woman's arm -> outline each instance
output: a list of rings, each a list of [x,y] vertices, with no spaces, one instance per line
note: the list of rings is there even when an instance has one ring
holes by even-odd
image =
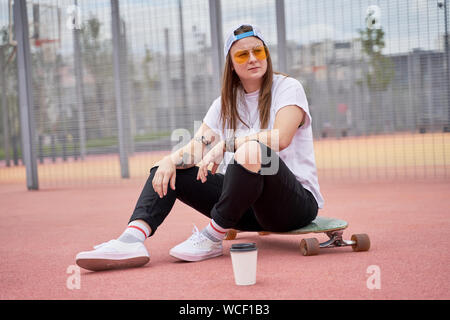
[[[305,117],[305,111],[297,106],[293,105],[284,107],[277,112],[273,129],[266,131],[262,131],[248,136],[236,138],[234,142],[236,150],[246,142],[252,140],[257,140],[265,144],[276,152],[280,151],[288,147],[297,130],[302,123]]]
[[[169,185],[172,190],[175,190],[177,169],[185,169],[193,167],[203,158],[203,154],[208,152],[214,145],[218,145],[219,140],[214,133],[206,124],[202,124],[195,136],[187,145],[177,150],[171,154],[165,157],[152,166],[154,167],[159,166],[152,181],[152,185],[155,191],[162,199],[167,193]]]
[[[169,158],[175,165],[177,169],[185,169],[190,168],[194,166],[199,162],[200,162],[204,155],[216,145],[220,141],[220,137],[214,133],[215,132],[204,123],[203,122],[201,126],[192,140],[185,146],[177,150],[164,158]]]

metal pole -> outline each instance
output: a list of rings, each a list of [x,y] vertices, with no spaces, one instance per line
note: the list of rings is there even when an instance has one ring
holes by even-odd
[[[75,96],[78,109],[78,126],[79,136],[80,158],[84,161],[86,154],[86,134],[85,127],[84,104],[84,97],[83,74],[83,66],[81,57],[80,34],[81,30],[74,26],[73,31],[74,62],[75,86],[76,94]],[[77,2],[78,1],[74,0],[75,6],[77,6]]]
[[[178,1],[179,21],[180,45],[181,47],[181,74],[182,104],[181,102],[182,107],[186,108],[188,105],[186,93],[186,69],[185,50],[184,39],[183,22],[182,5],[182,1],[180,0]]]
[[[217,75],[213,77],[214,87],[220,92],[224,62],[223,49],[222,21],[221,6],[221,0],[209,0],[209,11],[210,19],[211,39],[212,53],[213,71]]]
[[[121,61],[120,54],[121,56],[120,41],[120,22],[119,5],[118,0],[111,0],[111,16],[113,48],[114,81],[115,85],[115,98],[117,114],[119,145],[119,154],[121,173],[121,178],[130,178],[129,171],[127,148],[125,147],[126,140],[123,106],[121,80]]]
[[[65,162],[67,159],[67,147],[66,143],[67,139],[67,129],[66,118],[62,100],[61,77],[62,62],[63,60],[61,53],[58,53],[56,61],[56,70],[55,74],[56,80],[56,87],[58,98],[58,107],[60,118],[59,120],[61,124],[62,128],[62,137],[60,134],[58,138],[62,140],[62,157]]]
[[[174,108],[175,108],[174,104],[174,100],[172,95],[171,76],[171,65],[170,52],[169,29],[167,28],[164,29],[165,49],[165,84],[163,94],[164,92],[164,97],[166,102],[165,113],[168,114],[168,119],[169,123],[168,128],[171,130],[177,128],[177,121]]]
[[[0,81],[1,95],[1,99],[3,126],[4,150],[5,154],[6,166],[9,167],[10,165],[10,152],[9,119],[9,114],[7,98],[6,75],[7,71],[7,67],[5,61],[5,57],[4,53],[5,49],[5,46],[0,46]]]
[[[26,181],[28,190],[38,190],[38,175],[35,148],[35,143],[34,139],[36,136],[33,109],[33,94],[31,77],[32,73],[31,56],[30,52],[28,22],[26,0],[16,0],[13,7],[14,17],[14,28],[17,44],[18,87],[19,95],[20,117],[22,140],[22,152],[24,161],[26,168]]]
[[[125,145],[127,148],[127,154],[129,155],[134,153],[135,146],[134,143],[134,135],[133,124],[132,120],[133,118],[131,113],[132,111],[129,94],[130,90],[128,72],[128,52],[127,48],[126,27],[124,21],[120,21],[120,51],[120,57],[121,61],[120,65],[121,69],[121,74],[122,102],[124,125],[124,131],[126,139]]]
[[[287,57],[286,34],[285,10],[284,0],[276,0],[276,12],[277,34],[277,39],[278,61],[278,70],[281,72],[286,73],[288,72],[287,67]]]
[[[446,72],[447,92],[447,100],[448,116],[447,125],[445,129],[444,128],[445,132],[450,132],[450,59],[449,44],[448,23],[448,8],[449,2],[448,0],[444,0],[444,6],[445,34],[444,38],[445,44],[446,68]]]

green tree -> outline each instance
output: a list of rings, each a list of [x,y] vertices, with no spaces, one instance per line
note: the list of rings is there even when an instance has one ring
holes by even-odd
[[[94,81],[95,97],[95,102],[85,107],[91,109],[88,113],[94,116],[87,119],[88,127],[88,132],[95,132],[95,137],[111,136],[112,132],[106,132],[107,128],[115,127],[111,124],[113,120],[108,118],[116,113],[111,110],[106,109],[113,107],[111,101],[107,101],[110,97],[105,93],[107,86],[111,86],[113,77],[112,68],[112,49],[109,40],[101,40],[101,23],[97,17],[92,16],[81,26],[81,39],[83,62],[86,69]]]
[[[394,76],[394,70],[392,61],[387,57],[383,55],[382,51],[385,47],[385,43],[384,39],[385,33],[382,28],[375,29],[367,28],[364,30],[359,30],[360,38],[359,38],[362,44],[362,52],[367,55],[369,59],[369,70],[366,74],[366,83],[370,90],[375,90],[383,91],[387,89]]]
[[[6,88],[0,88],[0,102],[4,101],[2,95],[5,95],[6,106],[1,105],[0,120],[0,127],[3,123],[3,117],[6,116],[8,121],[7,128],[2,127],[0,131],[1,138],[0,141],[0,158],[6,158],[5,151],[10,155],[12,151],[14,165],[18,165],[21,152],[20,147],[20,119],[17,89],[17,74],[16,47],[9,44],[9,34],[8,27],[5,26],[0,29],[0,47],[3,52],[4,62],[3,70],[0,70],[3,74],[6,80]],[[3,145],[4,133],[9,139],[9,150],[4,150]],[[9,131],[5,133],[5,129]]]
[[[368,67],[365,73],[365,78],[359,81],[359,84],[366,84],[370,95],[369,117],[368,122],[370,127],[370,131],[379,132],[382,130],[384,124],[382,123],[383,117],[386,113],[385,107],[382,103],[382,96],[388,88],[394,77],[395,72],[393,63],[390,58],[385,56],[382,51],[385,47],[385,33],[382,28],[371,28],[367,27],[364,29],[359,29],[358,31],[364,57],[368,60],[367,65]]]

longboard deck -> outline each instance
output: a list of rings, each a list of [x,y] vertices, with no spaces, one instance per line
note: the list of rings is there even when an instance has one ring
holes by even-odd
[[[304,227],[294,230],[285,232],[266,232],[271,234],[297,234],[318,233],[322,233],[331,231],[342,230],[348,227],[348,223],[346,221],[338,219],[325,217],[318,217],[308,225]]]
[[[300,248],[303,255],[306,256],[315,255],[319,253],[319,249],[324,248],[342,247],[351,246],[353,251],[368,251],[370,247],[370,240],[367,234],[356,234],[352,235],[351,240],[343,240],[343,230],[347,228],[348,224],[346,221],[338,219],[326,217],[318,217],[308,225],[304,227],[286,232],[277,232],[259,231],[259,235],[273,234],[294,235],[312,233],[326,233],[329,238],[326,242],[321,243],[315,238],[302,239],[300,243]],[[232,229],[228,231],[225,240],[235,240],[237,233],[242,231]]]

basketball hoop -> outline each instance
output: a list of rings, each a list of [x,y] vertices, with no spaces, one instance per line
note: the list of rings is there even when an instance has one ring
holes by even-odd
[[[60,40],[58,39],[41,39],[37,38],[39,39],[34,39],[34,44],[36,47],[40,47],[42,44],[46,44],[58,42],[59,44]]]
[[[321,70],[326,70],[327,66],[326,68],[326,65],[321,65],[317,66],[312,66],[312,72],[316,73],[317,72]]]
[[[42,47],[43,44],[57,43],[60,44],[61,30],[60,31],[61,21],[61,14],[59,6],[55,5],[40,3],[34,3],[34,0],[28,0],[26,5],[31,4],[33,7],[33,19],[28,26],[33,28],[33,32],[30,32],[30,39],[34,40],[33,45],[37,47]],[[13,0],[9,0],[9,12],[8,35],[8,43],[12,46],[17,46],[17,42],[14,38],[13,21]],[[50,32],[47,25],[41,25],[40,21],[48,21],[49,18],[51,22],[57,20],[57,27],[56,29],[57,33],[56,38],[52,38],[52,32]]]

